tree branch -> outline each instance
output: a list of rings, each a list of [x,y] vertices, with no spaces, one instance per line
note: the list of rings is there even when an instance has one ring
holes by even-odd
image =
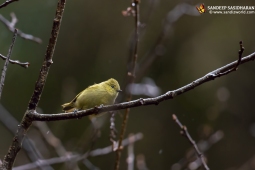
[[[53,25],[51,35],[45,56],[43,64],[41,68],[39,76],[35,86],[34,92],[32,96],[28,105],[28,107],[22,120],[13,139],[11,146],[10,146],[7,154],[4,158],[3,162],[1,169],[7,170],[12,169],[13,164],[17,155],[21,148],[22,142],[25,136],[25,134],[28,129],[31,125],[33,121],[28,117],[29,113],[34,113],[40,99],[47,77],[49,70],[50,67],[53,62],[52,60],[54,51],[56,45],[57,39],[59,33],[60,27],[65,5],[65,0],[59,0],[58,3],[56,11],[55,20],[54,18]]]
[[[15,26],[18,20],[17,19],[16,15],[13,13],[10,14],[12,19],[11,22],[10,22],[0,14],[0,21],[12,32],[14,32],[15,28]],[[22,38],[24,39],[33,41],[40,44],[41,42],[42,44],[42,40],[40,38],[36,37],[35,37],[32,35],[23,33],[22,31],[18,30],[18,35]]]
[[[79,161],[86,153],[83,155],[78,155],[72,154],[74,155],[69,155],[58,157],[42,160],[38,160],[35,162],[13,168],[13,170],[24,170],[33,169],[40,166],[50,165],[58,163],[61,163],[69,161],[75,161],[73,160]],[[91,157],[93,157],[105,155],[110,153],[113,152],[112,147],[112,145],[111,145],[104,148],[100,148],[90,151],[89,152],[88,156]],[[136,142],[142,139],[143,138],[143,134],[141,133],[137,133],[137,134],[130,136],[126,139],[123,140],[123,146],[129,145],[131,141],[132,143]],[[132,138],[132,140],[129,139]]]
[[[29,68],[27,67],[31,64],[28,62],[23,63],[17,60],[13,60],[9,59],[9,62],[12,64],[16,64],[22,66],[20,67]],[[0,57],[4,60],[6,60],[7,57],[3,56],[5,55],[0,54]]]
[[[12,51],[17,35],[17,28],[16,30],[15,28],[14,33],[12,40],[12,43],[11,43],[7,57],[7,60],[6,58],[5,63],[3,67],[1,76],[0,85],[0,99],[1,97],[1,96],[4,84],[6,73],[9,62],[10,57],[12,53]]]
[[[57,153],[58,156],[63,156],[67,155],[67,152],[62,143],[61,140],[58,139],[52,132],[48,126],[45,122],[35,122],[34,125],[39,130],[41,134],[47,142],[48,144],[54,148],[56,153]]]
[[[104,112],[119,110],[136,107],[150,105],[157,105],[161,102],[165,100],[169,100],[172,99],[177,96],[187,92],[209,81],[215,80],[214,79],[223,76],[220,74],[235,67],[238,62],[239,61],[235,61],[233,62],[228,64],[211,72],[200,78],[178,89],[166,92],[166,93],[157,97],[144,99],[142,98],[135,100],[112,105],[105,106],[101,107],[97,107],[85,110],[74,112],[68,113],[46,114],[42,114],[31,112],[30,111],[27,115],[31,120],[40,121],[55,121],[60,120],[75,119],[94,114],[98,114]],[[243,64],[247,62],[252,61],[255,59],[255,52],[243,58],[242,58],[240,63],[239,65]]]
[[[182,123],[180,122],[175,114],[172,115],[173,119],[176,123],[181,129],[181,134],[185,136],[193,146],[203,165],[206,170],[209,170],[209,167],[207,165],[203,155],[199,150],[198,147],[195,142],[190,135],[188,131],[186,126],[182,125]]]
[[[240,48],[240,50],[238,52],[238,60],[236,66],[234,68],[227,70],[227,71],[220,74],[221,76],[230,73],[228,72],[236,71],[237,70],[242,58],[242,54],[243,54],[245,48],[243,46],[243,42],[241,41],[239,42]]]
[[[2,5],[1,3],[0,8],[2,8],[8,5],[13,2],[18,1],[19,0],[6,0]]]
[[[201,166],[202,163],[199,158],[197,158],[197,155],[194,149],[188,149],[187,153],[177,162],[172,165],[171,168],[172,170],[177,168],[175,167],[177,167],[180,169],[190,169],[189,166],[192,165],[194,170],[194,164],[197,167]],[[205,140],[200,140],[197,144],[197,145],[200,149],[200,151],[204,153],[210,149],[210,148],[221,140],[223,139],[224,135],[223,131],[219,130],[215,132],[207,139]],[[199,159],[199,161],[197,160]]]

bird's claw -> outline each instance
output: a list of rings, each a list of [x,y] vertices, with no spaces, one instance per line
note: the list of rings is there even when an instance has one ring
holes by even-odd
[[[79,109],[75,109],[73,112],[73,114],[76,114],[78,110]]]

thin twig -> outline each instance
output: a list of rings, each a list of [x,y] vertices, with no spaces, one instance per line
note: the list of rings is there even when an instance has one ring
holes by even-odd
[[[12,40],[12,43],[11,43],[7,57],[7,60],[6,58],[5,63],[3,67],[1,76],[0,85],[0,99],[1,97],[1,96],[4,84],[6,73],[9,62],[10,57],[12,53],[12,51],[17,35],[17,28],[16,30],[15,28],[14,33]]]
[[[61,157],[62,156],[70,155],[70,154],[65,148],[60,139],[57,138],[52,132],[46,122],[41,122],[35,121],[33,125],[39,130],[41,134],[44,138],[47,143],[54,148],[56,153]],[[69,170],[70,163],[66,163],[65,165]],[[73,170],[76,170],[74,167]],[[41,111],[42,113],[42,109],[40,109]],[[75,165],[73,166],[77,166],[79,165]],[[39,108],[38,109],[39,111]]]
[[[34,122],[34,126],[37,127],[40,132],[49,145],[51,145],[55,150],[58,155],[61,156],[67,155],[67,152],[62,143],[61,140],[58,139],[51,131],[48,126],[45,122]]]
[[[65,156],[70,155],[65,148],[62,143],[61,140],[58,139],[52,132],[46,123],[47,122],[34,122],[34,126],[39,130],[41,134],[47,142],[50,145],[54,148],[56,153],[61,157],[61,156]],[[66,163],[65,167],[69,167],[70,163]],[[77,166],[79,165],[75,165],[73,166]],[[74,168],[72,169],[74,170]]]
[[[147,25],[149,22],[150,18],[152,15],[160,0],[149,0],[149,4],[147,9],[148,9],[145,13],[142,24],[141,21],[138,26],[139,30],[139,42],[145,34],[147,29]],[[136,41],[135,37],[134,35],[136,30],[134,28],[134,31],[130,34],[129,43],[128,53],[127,60],[127,72],[129,72],[133,57],[134,53],[134,49]],[[133,8],[132,7],[128,7],[126,10],[122,11],[123,16],[130,16],[134,17],[135,16],[135,12]],[[128,76],[122,83],[125,90],[129,84],[128,79],[130,78]],[[122,101],[127,98],[126,97],[127,94],[119,94],[120,97],[118,97],[118,104],[120,100],[121,101]],[[136,76],[136,80],[139,79],[137,75],[139,75],[139,71]],[[126,74],[125,75],[126,77]]]
[[[120,110],[130,108],[142,106],[153,105],[157,105],[163,101],[172,99],[177,96],[185,93],[205,83],[213,80],[216,78],[221,77],[220,73],[222,73],[230,69],[235,67],[237,63],[237,61],[228,64],[211,72],[208,73],[204,76],[196,80],[195,80],[188,84],[175,90],[169,91],[162,95],[152,98],[142,98],[130,101],[131,102],[125,102],[117,104],[110,105],[99,107],[101,108],[93,108],[85,110],[78,111],[74,113],[73,112],[69,113],[46,114],[41,114],[33,112],[29,112],[27,115],[31,121],[55,121],[60,120],[75,119],[94,114],[98,114],[103,112],[107,112],[116,110]],[[250,61],[253,61],[255,58],[255,52],[243,58],[242,57],[240,65]]]
[[[29,113],[34,113],[37,106],[39,102],[47,77],[50,67],[53,62],[52,60],[54,51],[56,45],[57,39],[59,32],[62,18],[64,10],[66,0],[59,0],[58,3],[54,20],[50,39],[48,45],[43,63],[35,87],[33,94],[28,105],[28,107],[14,137],[10,147],[9,148],[7,155],[5,155],[2,166],[2,169],[12,169],[13,164],[17,155],[21,148],[22,142],[25,136],[26,132],[31,125],[33,121],[28,117]]]
[[[18,21],[16,15],[13,13],[10,14],[12,19],[11,22],[10,22],[0,14],[0,21],[12,32],[14,32],[15,28],[15,25],[17,22]],[[42,44],[42,40],[39,38],[32,35],[23,33],[22,31],[18,30],[18,35],[22,38],[24,39],[33,41],[40,44],[41,42]]]
[[[138,170],[148,170],[145,159],[145,156],[142,154],[140,154],[136,156],[136,165]]]
[[[197,144],[195,142],[190,135],[188,131],[186,126],[182,125],[182,123],[180,122],[175,114],[172,115],[173,119],[181,129],[181,134],[183,134],[189,141],[193,146],[202,163],[205,169],[208,170],[209,170],[209,168],[206,163],[205,159],[203,155],[198,148]]]
[[[233,71],[236,71],[237,70],[239,65],[241,62],[242,56],[245,48],[243,46],[243,42],[241,41],[239,42],[240,48],[240,50],[238,52],[238,61],[235,67],[231,69],[226,71],[227,72],[221,73],[220,72],[221,77],[223,75],[225,75]]]
[[[110,119],[110,133],[109,137],[110,135],[110,140],[112,143],[112,147],[113,151],[116,151],[118,147],[117,144],[116,139],[116,135],[117,131],[115,125],[115,114],[113,111]]]
[[[131,137],[135,135],[131,134],[129,136],[130,144],[128,146],[128,155],[127,160],[128,168],[126,169],[130,170],[134,170],[134,163],[135,159],[134,148],[134,138]]]
[[[181,158],[178,162],[173,164],[171,169],[174,170],[177,166],[180,169],[186,168],[184,167],[188,164],[194,166],[194,162],[196,162],[196,166],[199,167],[203,164],[202,163],[199,157],[198,159],[197,156],[196,150],[195,152],[193,148],[191,148],[186,154],[183,158]],[[197,144],[197,145],[200,149],[200,151],[204,153],[209,150],[212,146],[221,140],[224,136],[224,135],[223,131],[219,130],[214,133],[206,140],[200,140]],[[196,157],[197,159],[194,160],[194,157]],[[196,160],[199,159],[199,161]],[[189,161],[192,160],[192,162]]]
[[[86,159],[82,161],[85,166],[90,170],[101,170],[99,168],[94,165],[87,159]]]
[[[87,159],[90,155],[92,151],[92,150],[94,147],[98,138],[100,133],[100,129],[99,128],[95,128],[94,126],[94,130],[92,138],[92,143],[91,143],[89,148],[88,151],[78,158],[73,161],[76,162]]]
[[[254,168],[255,156],[254,155],[249,159],[242,165],[238,168],[231,168],[234,170],[254,170]],[[231,169],[230,167],[229,169]]]
[[[23,63],[17,60],[13,60],[9,59],[9,62],[12,64],[16,64],[22,66],[20,67],[29,68],[27,67],[31,64],[28,62]],[[0,57],[4,60],[6,60],[7,57],[3,56],[5,55],[0,54]]]
[[[135,36],[134,53],[132,61],[131,70],[127,75],[130,77],[129,83],[131,84],[134,83],[135,78],[136,66],[138,55],[138,51],[139,33],[139,26],[140,22],[139,11],[139,6],[140,0],[133,0],[132,4],[132,8],[134,8],[135,28]],[[116,152],[115,170],[117,170],[119,169],[121,153],[122,145],[122,141],[124,137],[126,129],[128,118],[130,110],[128,107],[125,112],[124,118],[122,123],[120,135],[118,146],[118,148]],[[132,100],[132,95],[133,94],[129,93],[127,99],[128,102]]]
[[[18,1],[19,0],[6,0],[2,5],[1,3],[0,8],[2,8],[8,5],[13,2]]]
[[[39,165],[42,166],[49,165],[66,162],[68,161],[72,161],[74,160],[79,161],[81,157],[84,157],[84,155],[72,154],[71,155],[61,156],[63,157],[58,157],[42,160],[38,160],[35,162],[13,168],[13,170],[25,170],[33,169],[39,166]],[[112,145],[102,148],[100,148],[90,151],[88,155],[89,157],[93,157],[105,155],[110,153],[113,152],[112,147]],[[142,133],[138,133],[136,134],[127,138],[123,140],[123,146],[126,146],[130,144],[130,139],[128,138],[133,138],[132,142],[136,142],[142,139],[143,138],[143,134]]]

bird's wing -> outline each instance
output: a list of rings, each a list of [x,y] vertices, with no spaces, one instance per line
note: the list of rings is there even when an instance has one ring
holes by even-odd
[[[92,85],[88,87],[79,93],[70,103],[75,103],[77,99],[82,93],[86,91],[87,93],[88,91],[86,90],[91,89],[97,89],[98,84],[93,84],[95,85]]]
[[[80,95],[83,91],[79,93],[70,103],[75,103],[75,102]]]

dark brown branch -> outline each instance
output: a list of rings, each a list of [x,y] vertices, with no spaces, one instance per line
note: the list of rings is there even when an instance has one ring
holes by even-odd
[[[203,165],[206,170],[209,170],[209,167],[207,165],[203,155],[198,148],[197,144],[196,143],[192,138],[189,133],[186,126],[182,125],[182,123],[180,122],[175,114],[172,115],[173,119],[181,129],[181,134],[185,136],[193,146],[202,163]]]
[[[93,108],[85,110],[74,112],[76,113],[68,113],[46,114],[42,114],[31,112],[29,112],[27,116],[32,120],[39,121],[53,121],[71,119],[75,119],[94,114],[116,110],[121,110],[123,109],[136,107],[150,105],[157,105],[161,102],[163,101],[172,99],[177,96],[187,92],[201,85],[206,82],[214,80],[216,78],[221,77],[220,74],[230,69],[235,67],[237,63],[237,61],[228,64],[211,72],[200,78],[178,89],[166,92],[166,93],[157,97],[143,99],[143,98],[135,100],[129,102],[125,102],[117,104],[105,106],[98,108]],[[250,61],[253,61],[255,58],[255,52],[243,58],[242,57],[240,64],[240,65]]]
[[[9,62],[12,64],[16,64],[22,66],[20,67],[29,68],[27,67],[31,64],[28,62],[23,63],[17,60],[13,60],[9,59]],[[0,54],[0,57],[4,60],[6,60],[7,57],[3,56],[5,55]]]
[[[128,74],[127,73],[129,80],[129,84],[135,83],[134,82],[135,78],[136,66],[138,55],[138,51],[139,33],[139,26],[140,22],[139,18],[139,6],[140,0],[133,0],[132,5],[133,10],[134,8],[135,28],[135,36],[134,53],[132,61],[131,70]],[[116,152],[115,170],[117,170],[119,169],[122,146],[122,141],[124,138],[125,133],[128,119],[129,114],[130,110],[128,107],[125,112],[124,117],[121,128],[120,137],[119,139],[118,148]],[[127,99],[128,102],[132,100],[132,95],[133,94],[129,93]]]
[[[0,166],[0,169],[12,169],[13,164],[17,155],[21,148],[22,142],[25,136],[26,132],[31,125],[33,121],[29,118],[30,113],[34,113],[40,99],[47,77],[49,70],[50,67],[53,62],[52,60],[54,51],[56,45],[57,39],[59,32],[65,5],[65,0],[59,0],[57,5],[56,14],[54,19],[53,24],[51,35],[45,56],[44,61],[42,65],[38,79],[35,86],[34,92],[32,96],[28,105],[28,107],[22,120],[13,139],[11,146],[10,146],[7,154],[4,158],[2,168]]]
[[[69,161],[73,161],[75,160],[77,161],[81,159],[84,155],[80,155],[70,154],[72,155],[67,155],[65,156],[52,158],[43,160],[39,160],[35,162],[13,168],[13,170],[22,170],[26,169],[27,170],[36,168],[40,166],[53,165],[51,164],[61,163]],[[105,155],[110,153],[113,152],[112,147],[111,145],[104,148],[100,148],[90,151],[88,155],[89,157],[93,157]],[[126,146],[130,144],[130,142],[136,142],[142,139],[143,138],[143,134],[141,133],[137,133],[137,134],[130,136],[126,139],[123,140],[123,146]],[[132,140],[129,139],[132,138]]]
[[[8,5],[13,2],[18,1],[19,0],[6,0],[2,5],[1,3],[0,8],[2,8]]]
[[[12,50],[17,36],[17,29],[15,29],[14,32],[13,39],[12,37],[12,42],[10,46],[9,51],[7,55],[7,58],[3,67],[1,76],[0,85],[0,99],[1,97],[1,96],[4,84],[6,73],[10,58],[11,54],[12,54]]]
[[[15,26],[18,20],[17,19],[14,13],[12,13],[10,14],[12,19],[11,22],[10,22],[0,14],[0,21],[12,32],[14,32],[15,28]],[[41,42],[42,44],[42,40],[40,38],[36,37],[35,37],[32,35],[23,33],[22,31],[18,30],[18,35],[22,38],[24,39],[33,41],[40,44]]]

